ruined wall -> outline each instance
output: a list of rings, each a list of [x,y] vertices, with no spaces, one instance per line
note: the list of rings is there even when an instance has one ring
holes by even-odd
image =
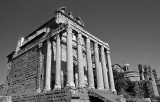
[[[12,97],[12,102],[72,102],[70,101],[71,99],[71,95],[69,89],[63,89],[59,90],[56,90],[45,93],[41,93],[33,95],[31,95],[20,97]]]
[[[11,67],[8,77],[8,86],[7,95],[15,95],[30,94],[36,92],[37,87],[39,82],[38,81],[38,77],[39,61],[39,53],[38,46],[36,46],[34,47],[29,50],[25,52],[21,55],[15,58],[11,61]]]

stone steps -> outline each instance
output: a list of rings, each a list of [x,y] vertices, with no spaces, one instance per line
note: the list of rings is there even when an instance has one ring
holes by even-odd
[[[125,99],[117,95],[112,93],[111,91],[103,90],[92,89],[91,91],[94,92],[94,93],[99,95],[107,99],[112,102],[126,102]]]

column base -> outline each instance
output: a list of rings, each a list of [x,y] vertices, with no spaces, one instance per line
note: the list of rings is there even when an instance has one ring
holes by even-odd
[[[61,89],[61,86],[60,85],[56,85],[55,84],[54,89]]]
[[[96,89],[100,90],[104,90],[104,88],[102,87],[100,87]]]
[[[95,87],[94,86],[90,86],[87,88],[91,89],[95,89]]]
[[[44,88],[44,92],[47,92],[52,90],[48,88]]]
[[[41,93],[41,90],[39,89],[37,89],[37,93]]]
[[[75,88],[75,84],[73,82],[71,83],[67,83],[66,86],[74,89]]]
[[[115,89],[110,91],[113,92],[111,93],[117,94],[117,91]]]
[[[104,88],[104,90],[109,91],[111,90],[108,88]]]
[[[80,85],[77,87],[82,88],[86,87],[84,86],[86,85]]]

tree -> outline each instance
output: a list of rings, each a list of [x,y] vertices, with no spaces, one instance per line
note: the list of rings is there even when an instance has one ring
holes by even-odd
[[[130,80],[125,78],[125,76],[124,72],[119,72],[113,69],[113,73],[114,77],[115,87],[117,91],[117,92],[119,95],[124,93],[126,89],[127,89],[129,85],[127,84],[131,81]]]

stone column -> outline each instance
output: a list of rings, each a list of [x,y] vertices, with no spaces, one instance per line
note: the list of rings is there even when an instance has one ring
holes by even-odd
[[[142,72],[142,80],[145,80],[144,76],[144,72]]]
[[[108,72],[106,65],[105,57],[104,50],[104,46],[101,46],[101,58],[102,68],[103,72],[102,70],[103,74],[104,84],[104,88],[107,90],[109,90],[108,77],[107,71]]]
[[[90,40],[88,37],[86,40],[86,48],[87,60],[88,74],[88,75],[89,88],[95,88],[94,84],[94,80],[93,71],[92,65],[91,52],[90,44]]]
[[[71,87],[75,87],[73,73],[73,59],[72,44],[72,29],[71,28],[67,28],[67,86]]]
[[[107,63],[109,71],[109,78],[110,84],[110,88],[112,92],[116,93],[114,81],[112,68],[110,55],[110,51],[108,49],[107,52]]]
[[[78,73],[75,73],[75,84],[76,88],[80,87],[78,85]]]
[[[56,67],[55,80],[55,88],[59,88],[60,90],[61,86],[61,46],[60,42],[61,44],[60,40],[60,36],[61,35],[57,34],[56,39]]]
[[[138,66],[140,75],[140,80],[145,80],[144,75],[144,69],[142,65],[143,64],[139,64]]]
[[[82,35],[80,34],[79,33],[77,39],[77,43],[78,57],[78,79],[79,87],[84,87],[85,86],[84,81],[84,72],[83,59],[82,45]]]
[[[47,54],[46,67],[46,74],[45,87],[44,91],[50,91],[51,89],[51,58],[52,54],[51,49],[51,42],[48,38],[47,43]]]
[[[96,42],[95,42],[94,46],[95,60],[96,71],[97,83],[97,88],[101,90],[104,89],[103,79],[102,72],[102,68],[100,66],[99,55],[98,46]]]

